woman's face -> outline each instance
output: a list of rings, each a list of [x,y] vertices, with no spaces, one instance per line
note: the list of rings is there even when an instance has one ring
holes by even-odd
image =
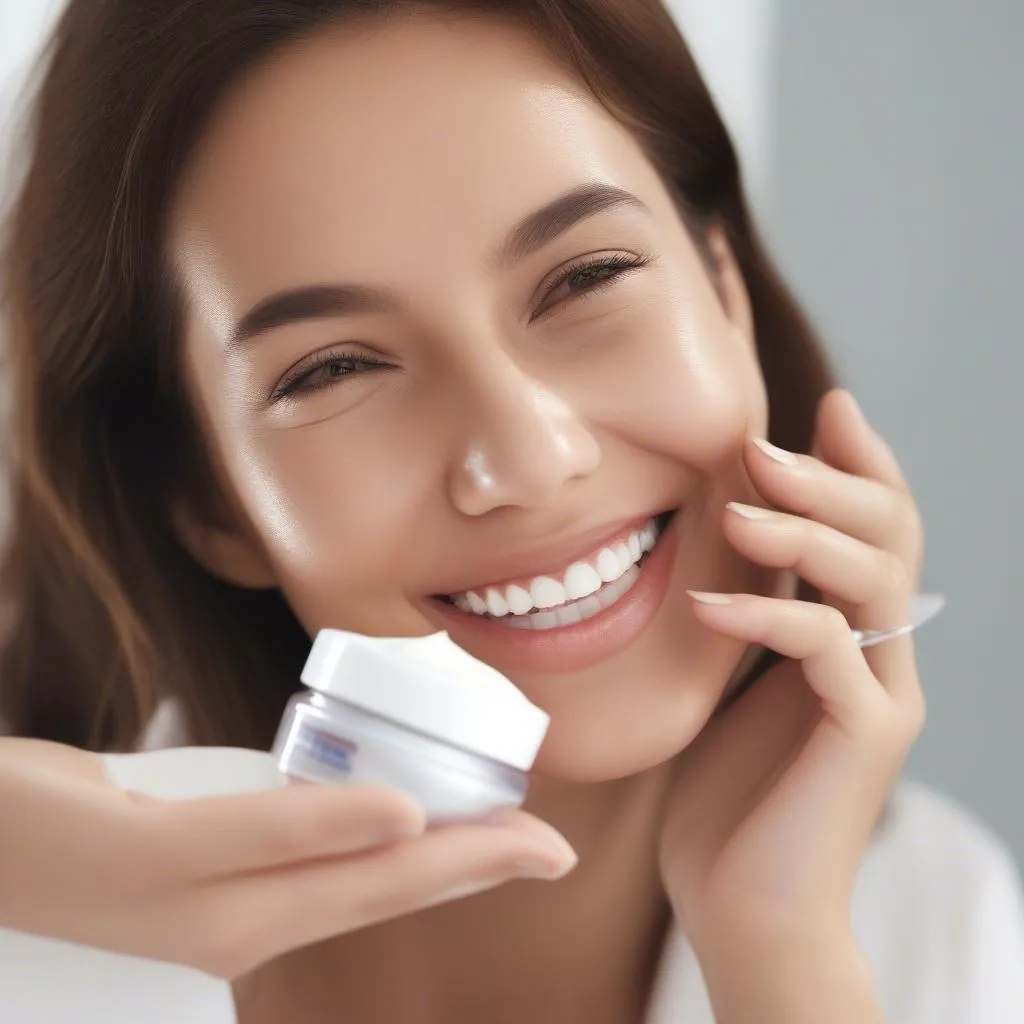
[[[209,569],[239,584],[280,586],[309,632],[332,626],[377,635],[414,635],[445,629],[466,649],[504,672],[553,719],[537,770],[563,778],[600,779],[631,773],[670,758],[707,722],[742,652],[695,623],[686,590],[748,590],[764,583],[721,539],[723,503],[750,496],[738,454],[746,432],[764,430],[766,411],[742,283],[723,245],[711,276],[660,179],[632,136],[528,36],[507,25],[411,16],[328,32],[283,54],[246,80],[219,109],[185,177],[172,212],[169,248],[189,305],[184,354],[191,390],[238,517],[237,529],[180,517],[187,542]],[[661,530],[650,552],[652,520]]]

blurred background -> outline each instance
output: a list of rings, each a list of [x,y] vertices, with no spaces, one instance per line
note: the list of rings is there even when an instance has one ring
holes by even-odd
[[[1024,607],[1024,539],[1019,518],[1024,503],[1024,332],[1019,325],[1024,256],[1024,3],[1018,0],[863,0],[855,4],[802,0],[670,0],[740,146],[753,201],[771,248],[826,339],[842,376],[897,451],[918,497],[930,535],[923,589],[943,591],[951,601],[945,614],[920,634],[920,663],[930,706],[928,727],[909,759],[906,774],[951,794],[1004,839],[1024,865],[1024,671],[1014,639]],[[0,0],[0,181],[11,168],[11,121],[24,74],[59,3],[54,0]]]

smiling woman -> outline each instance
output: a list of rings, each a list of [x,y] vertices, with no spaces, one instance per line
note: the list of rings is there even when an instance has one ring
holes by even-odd
[[[236,520],[212,519],[182,490],[173,503],[176,534],[210,575],[236,586],[278,588],[308,634],[338,623],[369,634],[413,634],[441,626],[470,651],[510,674],[527,696],[554,714],[540,769],[579,779],[601,779],[665,762],[698,731],[715,707],[744,647],[725,637],[711,638],[690,612],[686,590],[716,585],[761,590],[769,574],[736,555],[717,525],[726,500],[751,493],[738,457],[746,431],[766,432],[768,411],[755,341],[776,350],[769,312],[789,309],[772,288],[761,334],[735,250],[757,253],[745,220],[733,229],[711,210],[695,212],[641,143],[556,54],[537,47],[527,27],[408,13],[386,24],[333,27],[281,51],[224,92],[168,200],[166,254],[181,313],[180,352],[185,384],[216,466],[216,485]],[[623,530],[679,509],[629,592],[579,623],[528,619],[533,629],[516,631],[435,600],[508,584],[548,612],[568,570],[618,543]],[[795,422],[801,407],[806,448],[819,394],[801,395],[794,384],[783,407]],[[819,368],[817,350],[793,314],[786,343],[804,342],[799,366]],[[610,713],[629,722],[634,742],[610,749],[603,737]],[[623,678],[641,681],[646,699],[623,701]],[[685,702],[675,696],[679,674],[691,680]],[[359,90],[359,103],[339,106],[336,98]]]
[[[95,940],[109,948],[178,960],[234,979],[242,1021],[334,1020],[341,998],[353,1021],[581,1021],[706,1020],[705,988],[721,1022],[878,1021],[884,1006],[912,1006],[934,1024],[934,956],[907,972],[885,956],[921,904],[885,904],[869,950],[849,922],[860,864],[925,710],[909,636],[861,652],[851,632],[901,626],[920,570],[923,535],[896,459],[845,393],[832,390],[824,356],[760,245],[745,206],[733,147],[676,28],[655,0],[435,2],[72,0],[58,28],[40,98],[30,171],[14,215],[6,262],[19,405],[15,535],[4,573],[18,613],[0,662],[4,713],[18,732],[107,751],[135,747],[157,707],[180,711],[184,743],[269,747],[312,635],[332,627],[380,637],[447,632],[460,647],[498,669],[551,717],[524,816],[430,832],[393,797],[298,787],[278,801],[212,811],[116,807],[144,862],[131,876],[152,899],[148,918],[129,908]],[[940,871],[944,915],[928,937],[946,951],[958,922],[981,914]],[[872,891],[890,892],[909,839],[895,830]],[[81,940],[25,899],[6,920]],[[511,878],[562,879],[576,858],[539,816],[570,838],[581,863],[564,884],[502,887]],[[990,843],[965,840],[1002,887],[1009,872]],[[270,831],[290,801],[309,815],[294,830]],[[661,1005],[659,963],[687,990]],[[231,851],[170,853],[215,834]],[[168,892],[190,894],[166,928]],[[19,870],[47,861],[27,842]],[[1008,992],[1001,961],[991,975]]]

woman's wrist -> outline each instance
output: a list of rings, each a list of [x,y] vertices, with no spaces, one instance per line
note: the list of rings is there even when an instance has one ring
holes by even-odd
[[[768,936],[735,938],[696,950],[718,1024],[821,1024],[885,1024],[871,966],[851,934],[842,932],[781,938]]]

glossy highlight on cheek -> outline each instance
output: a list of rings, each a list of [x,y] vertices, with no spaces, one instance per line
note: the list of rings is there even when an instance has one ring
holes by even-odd
[[[247,505],[254,510],[259,529],[269,549],[296,565],[316,565],[319,554],[315,540],[306,535],[301,525],[301,515],[283,488],[281,478],[250,445],[242,448],[240,458],[240,470]]]

